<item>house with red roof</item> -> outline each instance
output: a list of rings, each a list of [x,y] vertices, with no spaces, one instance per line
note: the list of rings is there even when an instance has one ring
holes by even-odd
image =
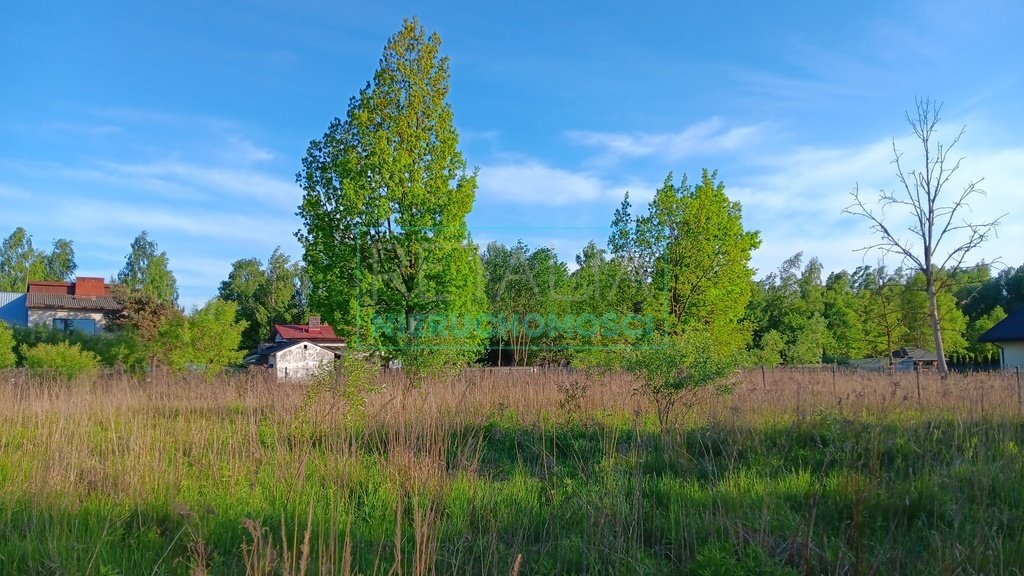
[[[265,366],[273,371],[276,377],[281,380],[304,380],[310,378],[325,366],[329,366],[335,359],[339,357],[346,346],[345,339],[337,336],[331,326],[321,323],[319,316],[311,316],[308,324],[301,325],[291,324],[277,324],[273,326],[268,342],[261,344],[259,349],[245,358],[246,364]]]
[[[275,324],[272,329],[269,340],[272,345],[277,345],[289,342],[307,341],[327,349],[339,352],[346,347],[346,340],[336,335],[332,327],[320,321],[320,316],[310,316],[308,324]]]

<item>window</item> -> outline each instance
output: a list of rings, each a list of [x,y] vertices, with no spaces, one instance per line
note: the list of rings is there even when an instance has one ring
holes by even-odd
[[[79,332],[87,334],[96,334],[97,331],[96,320],[88,318],[59,318],[53,320],[52,325],[54,329],[60,330],[66,332]]]

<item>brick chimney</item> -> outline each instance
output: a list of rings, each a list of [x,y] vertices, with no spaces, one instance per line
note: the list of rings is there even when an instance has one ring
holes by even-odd
[[[106,295],[106,286],[103,277],[77,277],[74,283],[74,290],[73,294],[76,298],[87,297],[98,297]]]
[[[308,322],[308,327],[310,332],[319,332],[321,324],[320,317],[319,315],[310,315]]]

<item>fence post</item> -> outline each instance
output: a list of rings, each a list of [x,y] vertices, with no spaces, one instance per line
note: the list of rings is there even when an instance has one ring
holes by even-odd
[[[1020,367],[1019,365],[1015,367],[1016,380],[1017,392],[1018,412],[1020,413],[1022,409],[1022,399],[1021,380]]]
[[[833,394],[836,398],[838,396],[837,393],[836,381],[837,375],[837,368],[834,363],[831,368],[832,372],[832,376]]]
[[[917,401],[920,409],[922,401],[921,392],[921,367],[915,362],[916,383],[917,393]]]
[[[766,389],[766,373],[765,366],[763,365],[761,366],[762,384],[762,390]]]

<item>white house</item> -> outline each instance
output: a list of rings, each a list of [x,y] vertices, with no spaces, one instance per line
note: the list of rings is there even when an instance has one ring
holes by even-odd
[[[1006,369],[1014,369],[1019,368],[1024,369],[1024,307],[1012,313],[983,334],[978,338],[978,342],[987,342],[995,344],[1000,350],[1001,368]]]
[[[317,373],[320,369],[332,365],[336,357],[334,352],[306,340],[286,342],[263,348],[245,359],[248,364],[263,365],[274,371],[275,376],[280,380],[299,381],[308,379]]]

